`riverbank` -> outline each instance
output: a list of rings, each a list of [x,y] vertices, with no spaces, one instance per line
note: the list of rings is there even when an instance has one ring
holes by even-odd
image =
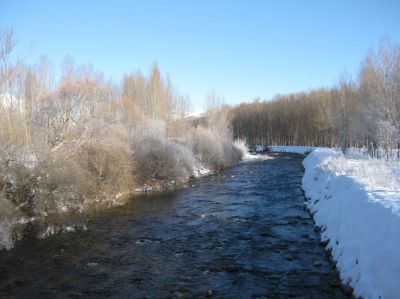
[[[318,148],[312,151],[303,162],[305,172],[302,182],[302,187],[308,200],[307,207],[313,215],[316,225],[321,229],[321,238],[337,265],[342,281],[353,288],[355,296],[360,296],[364,298],[398,298],[400,294],[400,287],[398,280],[400,273],[400,257],[398,250],[400,243],[400,165],[398,160],[389,161],[372,159],[356,151],[351,151],[345,156],[338,150]],[[285,152],[299,152],[298,148],[284,147]]]
[[[256,161],[271,158],[266,156],[249,154],[247,148],[243,142],[228,139],[212,137],[212,131],[200,128],[196,128],[197,132],[201,137],[190,136],[190,142],[181,144],[176,141],[169,140],[164,136],[158,136],[157,142],[144,141],[144,148],[135,148],[134,166],[131,170],[136,173],[128,181],[124,176],[120,177],[125,186],[118,183],[118,172],[114,166],[113,180],[117,184],[108,190],[103,189],[111,182],[105,181],[101,183],[102,187],[96,188],[96,184],[87,177],[75,176],[82,174],[74,168],[70,169],[65,162],[61,168],[54,166],[54,161],[50,159],[44,172],[41,162],[29,166],[22,163],[14,163],[7,172],[0,168],[0,249],[11,249],[15,243],[25,238],[35,237],[42,239],[59,232],[73,232],[77,230],[86,230],[86,223],[91,214],[101,210],[124,204],[135,195],[150,192],[161,192],[175,190],[194,186],[197,179],[218,172],[242,162]],[[111,171],[105,166],[103,173]],[[84,169],[87,165],[79,166]],[[0,154],[0,167],[2,161]]]

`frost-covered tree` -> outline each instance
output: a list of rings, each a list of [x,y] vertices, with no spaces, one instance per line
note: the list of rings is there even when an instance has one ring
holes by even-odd
[[[400,48],[398,44],[394,44],[388,39],[382,39],[378,52],[371,51],[365,60],[360,73],[360,82],[365,100],[366,108],[364,112],[367,120],[373,128],[375,135],[376,142],[385,149],[386,156],[388,157],[391,150],[399,146],[400,122],[400,69],[399,65],[400,55]]]

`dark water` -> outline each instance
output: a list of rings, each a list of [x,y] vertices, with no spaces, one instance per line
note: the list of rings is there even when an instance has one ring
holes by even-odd
[[[196,182],[196,187],[161,195],[150,195],[135,199],[125,206],[106,211],[90,222],[87,231],[56,235],[43,240],[30,240],[22,242],[14,249],[8,252],[0,252],[0,298],[63,298],[67,297],[160,298],[203,298],[208,296],[218,298],[344,298],[338,276],[326,256],[319,242],[319,236],[313,229],[312,219],[304,208],[304,198],[301,188],[302,168],[300,155],[281,154],[270,160],[242,164],[225,171],[218,176],[204,178]]]

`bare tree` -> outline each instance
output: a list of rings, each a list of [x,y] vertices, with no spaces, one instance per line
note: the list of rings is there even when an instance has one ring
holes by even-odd
[[[17,42],[14,39],[12,30],[5,30],[0,32],[0,57],[1,61],[0,74],[0,94],[3,106],[3,108],[6,112],[8,124],[8,131],[9,137],[11,144],[13,141],[13,136],[11,118],[11,112],[13,108],[14,104],[14,98],[12,95],[12,85],[13,69],[11,64],[10,57],[14,48]]]
[[[350,137],[352,132],[351,131],[353,128],[353,121],[355,117],[354,100],[355,102],[355,87],[351,80],[347,78],[347,75],[343,75],[340,81],[339,86],[335,92],[336,93],[335,102],[336,113],[335,114],[336,118],[335,119],[339,137],[341,151],[345,154],[349,145]]]

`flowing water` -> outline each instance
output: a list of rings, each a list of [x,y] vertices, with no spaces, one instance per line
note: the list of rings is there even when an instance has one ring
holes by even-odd
[[[319,235],[314,231],[312,218],[304,208],[305,199],[301,189],[302,167],[302,156],[290,154],[275,154],[272,159],[241,164],[222,172],[218,175],[199,179],[194,187],[170,193],[143,195],[132,200],[126,205],[105,211],[89,222],[87,231],[55,235],[43,240],[27,240],[20,242],[13,250],[0,252],[0,297],[11,298],[63,298],[68,297],[117,298],[344,298],[338,275],[322,248]]]

